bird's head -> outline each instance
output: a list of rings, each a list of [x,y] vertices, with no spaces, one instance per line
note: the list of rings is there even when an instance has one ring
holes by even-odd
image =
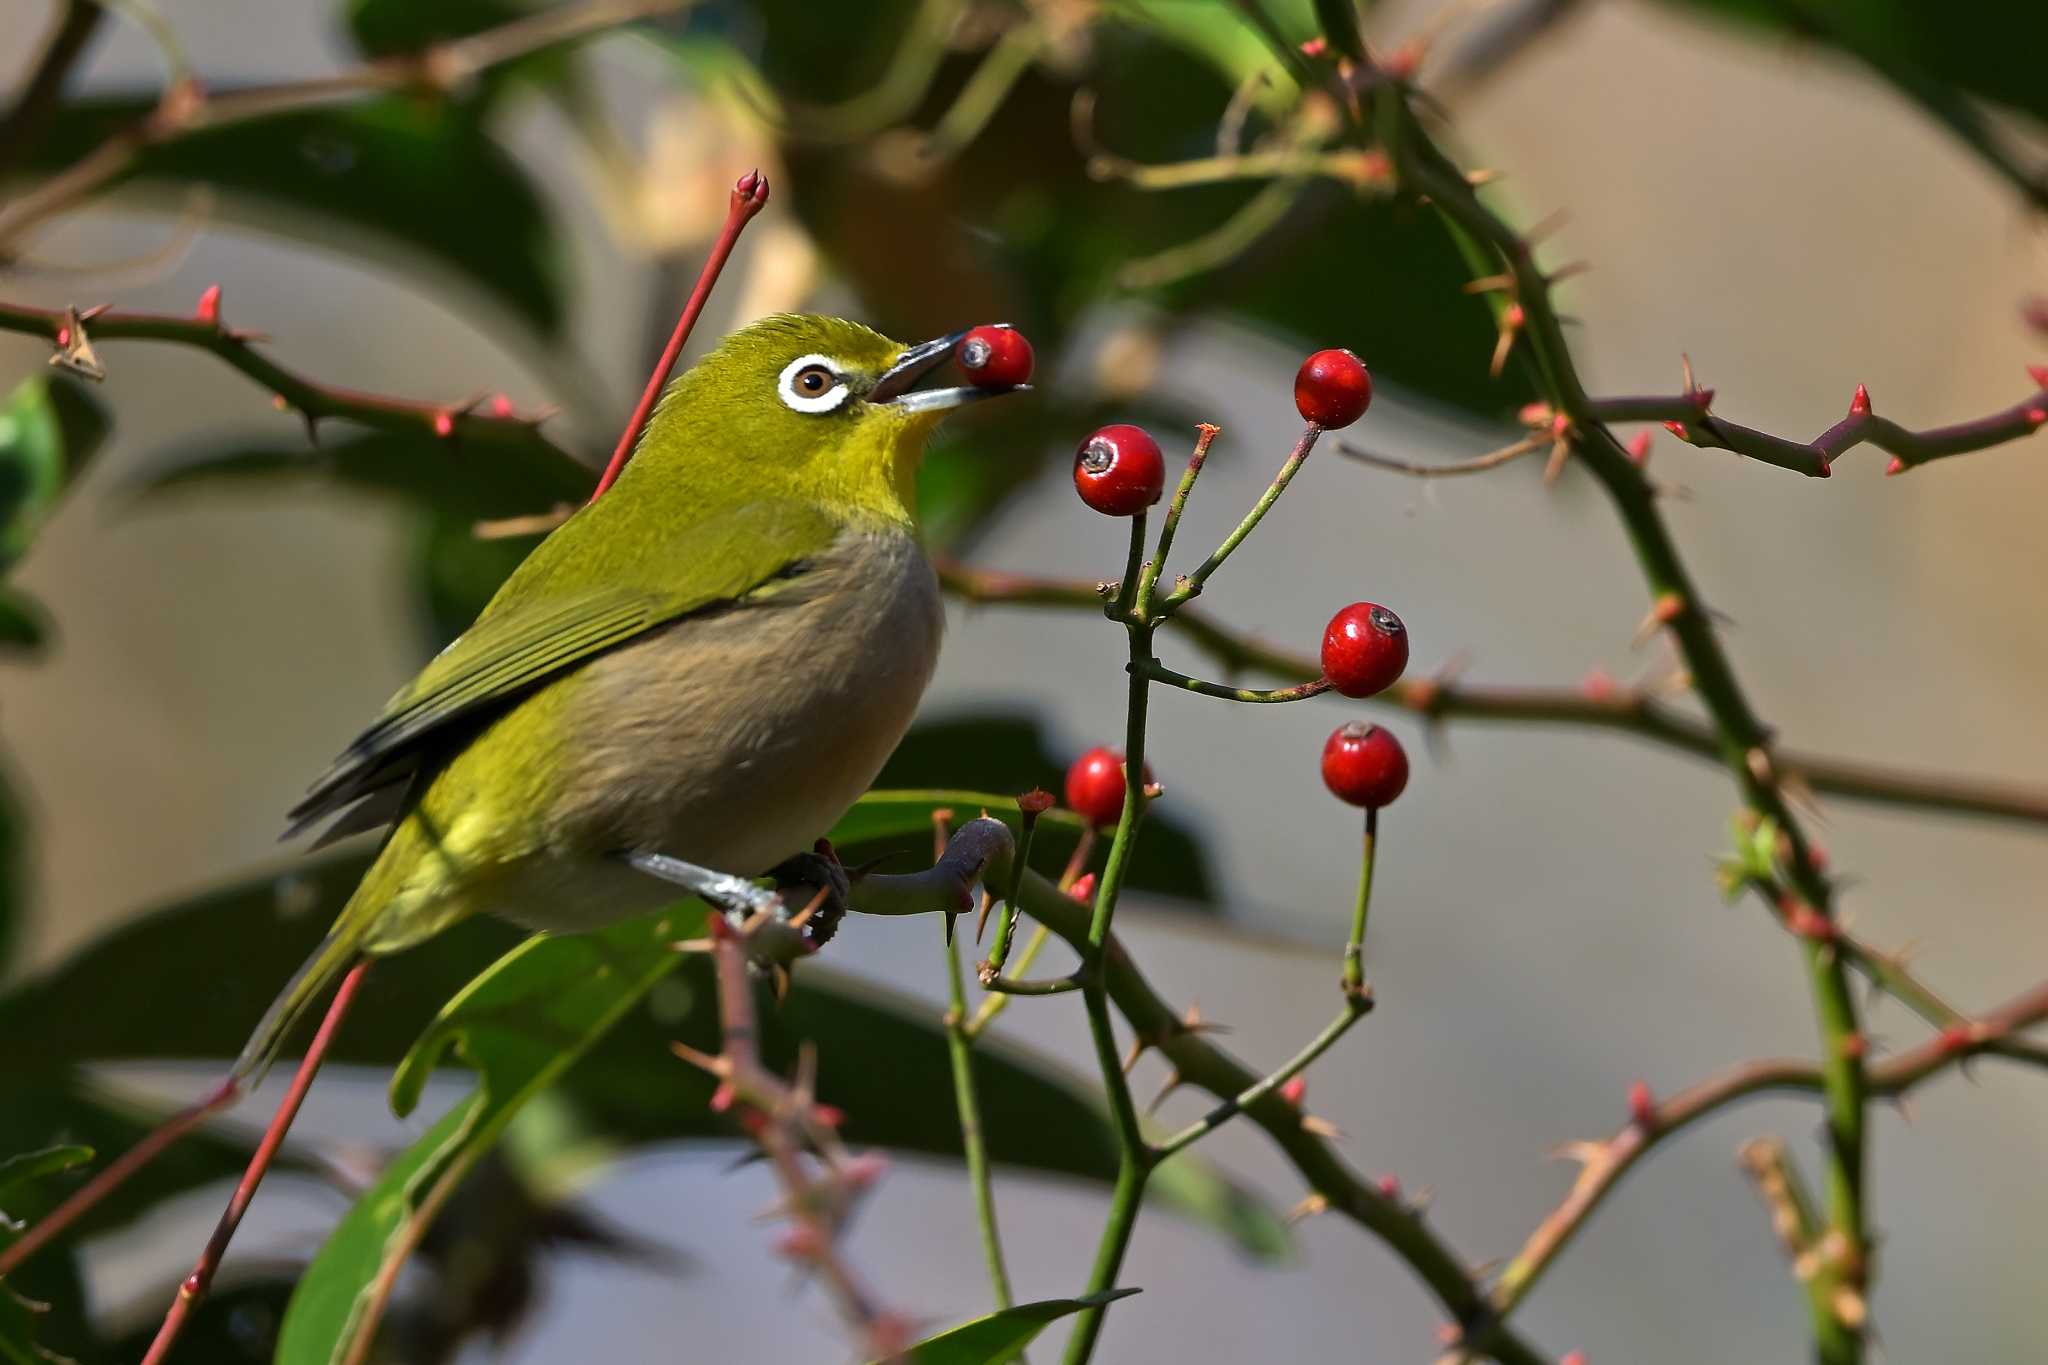
[[[855,322],[818,315],[774,315],[739,329],[669,386],[625,475],[647,485],[658,479],[682,479],[701,488],[716,480],[731,496],[792,495],[901,523],[910,521],[915,503],[915,476],[929,433],[946,414],[965,403],[1023,389],[1024,385],[918,389],[917,383],[949,359],[960,335],[905,346]]]

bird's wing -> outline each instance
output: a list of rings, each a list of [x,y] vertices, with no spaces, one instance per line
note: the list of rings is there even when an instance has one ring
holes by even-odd
[[[808,504],[779,502],[753,503],[684,531],[664,530],[661,550],[627,557],[587,534],[565,538],[566,525],[535,550],[474,623],[389,702],[381,715],[350,744],[289,814],[288,839],[330,814],[343,813],[320,842],[379,826],[398,816],[428,753],[459,724],[474,723],[584,662],[668,622],[788,589],[835,537],[840,527],[826,513]],[[595,588],[566,592],[552,586],[579,553],[607,581]]]

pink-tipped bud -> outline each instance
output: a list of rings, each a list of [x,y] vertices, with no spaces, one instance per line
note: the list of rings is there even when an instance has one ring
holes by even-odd
[[[750,216],[764,205],[769,196],[769,182],[756,168],[736,180],[731,196],[732,207],[736,210],[744,210]]]
[[[1299,49],[1302,55],[1313,59],[1323,56],[1327,51],[1327,42],[1323,36],[1318,35],[1301,43]]]
[[[1400,1201],[1402,1194],[1402,1188],[1397,1177],[1391,1174],[1383,1174],[1376,1179],[1375,1186],[1379,1193],[1389,1201]]]
[[[788,1260],[810,1262],[820,1259],[828,1250],[826,1239],[816,1226],[809,1223],[799,1223],[786,1230],[775,1242],[775,1251]]]
[[[1056,804],[1056,798],[1049,792],[1042,789],[1035,788],[1017,798],[1019,807],[1024,814],[1034,816],[1042,815]]]
[[[811,1117],[819,1124],[836,1129],[844,1124],[846,1116],[842,1109],[833,1105],[822,1103],[814,1103],[811,1108]]]
[[[55,335],[55,344],[60,347],[68,347],[71,342],[71,331],[68,325],[59,327]]]
[[[1856,388],[1850,405],[1849,412],[1852,416],[1871,414],[1871,403],[1866,387],[1860,383]]]
[[[1501,321],[1502,329],[1510,331],[1517,330],[1526,324],[1526,314],[1524,308],[1518,303],[1509,303],[1503,311]]]
[[[2048,410],[2041,407],[2031,407],[2026,412],[2025,416],[2030,426],[2037,429],[2048,422]]]
[[[1667,625],[1679,618],[1686,611],[1686,602],[1683,596],[1675,592],[1666,592],[1658,596],[1653,605],[1651,615],[1656,622]]]
[[[1303,1103],[1307,1090],[1307,1079],[1305,1074],[1298,1074],[1282,1084],[1278,1091],[1281,1098],[1291,1105],[1298,1107]]]
[[[1618,689],[1615,679],[1603,669],[1595,668],[1587,673],[1581,681],[1580,688],[1582,694],[1590,701],[1603,702],[1611,699]]]
[[[1097,882],[1096,874],[1090,872],[1078,878],[1069,889],[1068,894],[1074,900],[1084,905],[1091,905],[1094,899]]]
[[[887,1159],[876,1153],[869,1152],[852,1156],[843,1162],[839,1170],[840,1179],[850,1188],[863,1189],[873,1185],[887,1172],[889,1165]]]
[[[1785,928],[1796,936],[1817,943],[1833,942],[1837,936],[1837,929],[1832,919],[1801,903],[1796,903],[1788,908],[1785,919]]]
[[[489,410],[492,416],[502,419],[512,418],[514,411],[514,406],[508,395],[499,392],[490,399]]]
[[[221,286],[217,283],[211,283],[205,288],[200,296],[195,309],[195,316],[200,322],[216,326],[220,318]]]
[[[1956,1055],[1967,1051],[1974,1043],[1974,1031],[1971,1025],[1965,1022],[1959,1022],[1943,1028],[1939,1040],[1942,1051],[1949,1055]]]
[[[709,1102],[710,1109],[717,1113],[724,1113],[731,1109],[737,1101],[738,1096],[735,1087],[729,1082],[722,1082],[715,1090]]]
[[[1646,1081],[1639,1079],[1631,1084],[1628,1093],[1628,1104],[1631,1121],[1635,1126],[1647,1130],[1656,1127],[1657,1116],[1654,1098]]]
[[[2030,365],[2026,367],[2029,377],[2041,391],[2048,391],[2048,366],[2040,365]]]
[[[1553,411],[1548,403],[1538,401],[1523,405],[1518,411],[1518,419],[1522,424],[1532,427],[1545,427],[1552,421]]]
[[[1560,1359],[1559,1365],[1588,1365],[1588,1358],[1585,1352],[1581,1350],[1573,1350]]]
[[[1868,1041],[1866,1036],[1858,1031],[1844,1035],[1839,1042],[1839,1051],[1843,1057],[1854,1060],[1862,1060],[1868,1053]]]
[[[1815,872],[1825,872],[1830,864],[1830,856],[1825,846],[1815,843],[1809,843],[1807,850],[1807,859],[1809,864]]]
[[[1636,433],[1628,443],[1627,451],[1631,459],[1639,466],[1646,464],[1652,448],[1653,434],[1646,429]]]
[[[1685,425],[1677,421],[1668,421],[1663,424],[1666,430],[1681,440],[1690,441],[1689,435]]]
[[[452,413],[444,410],[435,413],[431,424],[437,437],[446,438],[452,435],[454,428],[454,418]]]
[[[1572,423],[1568,415],[1561,413],[1553,415],[1549,424],[1549,433],[1555,437],[1561,437],[1570,431]]]
[[[273,395],[272,405],[276,410],[281,412],[289,410],[290,404],[284,395],[280,394]]]
[[[1894,476],[1904,472],[1907,467],[1902,458],[1895,456],[1888,462],[1885,472],[1886,476]]]

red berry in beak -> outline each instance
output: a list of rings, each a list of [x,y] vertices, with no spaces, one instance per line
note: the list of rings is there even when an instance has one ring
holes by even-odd
[[[1409,644],[1404,624],[1396,614],[1379,604],[1360,602],[1344,607],[1328,622],[1321,645],[1321,663],[1324,674],[1336,691],[1348,697],[1365,698],[1383,691],[1400,677],[1409,659]]]
[[[1077,450],[1073,472],[1075,486],[1084,502],[1095,510],[1109,516],[1133,516],[1160,500],[1163,492],[1166,471],[1159,446],[1147,432],[1133,425],[1115,424],[1098,429]]]
[[[1405,788],[1409,770],[1405,751],[1391,733],[1378,726],[1354,721],[1332,732],[1322,754],[1322,774],[1327,788],[1340,799],[1355,806],[1377,809],[1393,802]]]
[[[1020,332],[1009,326],[985,325],[974,328],[963,337],[955,352],[956,359],[972,385],[982,388],[1008,388],[1023,384],[1031,377],[1034,361],[1033,348]]]
[[[1363,362],[1349,350],[1327,349],[1313,354],[1304,361],[1296,376],[1294,391],[1297,408],[1303,418],[1326,429],[1336,429],[1351,425],[1366,412],[1372,397],[1372,385],[1369,373]]]
[[[1121,751],[1105,747],[1096,747],[1083,754],[1069,768],[1065,778],[1064,791],[1067,805],[1096,828],[1112,827],[1118,823],[1124,806],[1125,790],[1124,757]],[[1144,782],[1150,786],[1152,774],[1148,763],[1144,773]]]

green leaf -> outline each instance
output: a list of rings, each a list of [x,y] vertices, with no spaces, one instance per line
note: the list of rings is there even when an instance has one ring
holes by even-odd
[[[34,1343],[37,1319],[49,1310],[49,1305],[23,1297],[4,1283],[0,1283],[0,1361],[8,1365],[50,1365],[55,1358]]]
[[[26,1218],[9,1214],[9,1208],[20,1208],[20,1199],[33,1185],[91,1160],[94,1153],[90,1147],[77,1144],[63,1144],[0,1159],[0,1246],[6,1245],[26,1227]]]
[[[1989,100],[2048,122],[2048,82],[2042,81],[2038,54],[2048,50],[2048,5],[1931,5],[1922,0],[1840,0],[1822,5],[1809,0],[1665,0],[1689,9],[1745,25],[1775,41],[1789,35],[1808,39],[1861,59],[1918,98],[1913,86],[1921,82]]]
[[[19,384],[0,407],[0,574],[11,568],[27,550],[37,530],[104,439],[110,424],[103,407],[86,393],[79,382],[62,376],[36,375]]]
[[[396,1160],[344,1217],[300,1282],[285,1315],[276,1357],[280,1365],[307,1365],[344,1359],[381,1315],[378,1286],[387,1292],[397,1267],[416,1246],[434,1215],[526,1101],[546,1087],[608,1032],[613,1024],[681,960],[669,944],[701,927],[702,906],[688,906],[574,937],[535,936],[507,955],[452,1000],[401,1063],[391,1085],[394,1110],[410,1113],[433,1066],[451,1048],[478,1073],[478,1087]]]
[[[331,250],[338,225],[360,229],[381,252],[432,265],[479,288],[543,337],[554,338],[564,322],[565,260],[548,209],[523,168],[480,126],[472,111],[452,102],[390,96],[341,106],[299,111],[209,128],[141,151],[124,179],[180,189],[207,184],[224,192],[223,216],[252,221]],[[37,148],[37,169],[48,171],[70,164],[150,114],[155,97],[120,96],[70,103]]]
[[[1018,1305],[965,1322],[913,1345],[900,1359],[912,1365],[1000,1365],[1032,1341],[1048,1324],[1085,1309],[1102,1306],[1141,1291],[1134,1286],[1071,1299],[1053,1299]]]
[[[0,658],[10,651],[19,654],[32,654],[40,650],[48,641],[51,625],[46,611],[32,596],[0,585]]]

